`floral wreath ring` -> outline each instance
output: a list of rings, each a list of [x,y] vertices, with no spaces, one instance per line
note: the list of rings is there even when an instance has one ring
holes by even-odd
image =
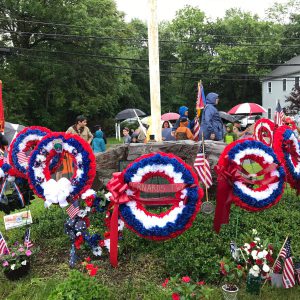
[[[300,193],[300,147],[299,142],[293,130],[288,126],[281,126],[275,131],[274,138],[274,143],[273,147],[276,154],[279,160],[284,167],[285,171],[287,175],[287,182],[295,189]]]
[[[30,126],[32,127],[27,127],[20,131],[12,142],[10,146],[9,154],[9,161],[11,165],[15,170],[17,176],[27,179],[27,175],[28,163],[24,157],[26,152],[33,148],[38,144],[40,140],[51,132],[50,130],[44,127],[36,126]],[[61,162],[61,155],[57,155],[53,157],[50,165],[50,169],[53,174],[59,166]],[[23,161],[21,158],[23,155]]]
[[[44,137],[36,146],[31,155],[29,160],[28,177],[29,183],[36,195],[46,200],[44,205],[48,207],[53,203],[57,203],[62,207],[67,206],[73,199],[77,199],[80,195],[90,188],[93,182],[96,172],[96,168],[95,157],[89,144],[77,135],[68,134],[59,132],[53,132]],[[61,155],[68,153],[73,162],[74,173],[71,179],[62,178],[57,181],[51,178],[49,165],[51,160],[58,153]]]
[[[144,238],[152,240],[165,240],[173,238],[181,234],[191,226],[200,208],[203,191],[199,186],[197,176],[190,166],[173,154],[169,154],[158,152],[144,155],[137,159],[132,163],[121,173],[115,173],[114,176],[107,185],[108,190],[112,193],[110,199],[115,205],[111,221],[111,261],[114,267],[117,263],[114,251],[116,249],[113,237],[117,237],[115,228],[117,225],[118,214],[129,229]],[[154,198],[144,199],[140,197],[141,192],[156,193],[163,193],[170,192],[175,193],[175,197]],[[173,205],[166,211],[159,214],[153,213],[148,211],[145,206],[158,205],[164,205],[167,204]],[[169,184],[147,184],[146,181],[154,177],[161,177],[167,180]]]
[[[264,118],[259,120],[255,123],[254,130],[254,135],[255,139],[263,143],[268,146],[272,147],[273,141],[273,134],[275,127],[274,121],[267,119]]]
[[[258,141],[251,139],[242,139],[234,142],[227,146],[221,155],[215,170],[218,174],[217,200],[217,204],[214,223],[215,229],[218,232],[222,223],[228,223],[229,217],[230,205],[232,201],[237,205],[249,211],[260,211],[268,208],[276,204],[281,198],[284,187],[285,175],[284,168],[280,165],[276,155],[271,148]],[[254,167],[248,164],[249,160],[254,162]]]

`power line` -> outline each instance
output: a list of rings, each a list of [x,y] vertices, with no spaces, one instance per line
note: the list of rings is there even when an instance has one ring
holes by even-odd
[[[4,30],[0,30],[0,32],[5,33],[15,34],[22,35],[33,35],[50,37],[63,38],[67,38],[90,39],[103,40],[116,41],[118,40],[123,41],[134,42],[132,41],[140,42],[144,42],[144,43],[148,42],[148,39],[129,38],[117,37],[105,37],[90,35],[91,36],[81,35],[62,34],[56,33],[44,33],[38,32],[22,31]],[[218,43],[198,42],[186,41],[164,40],[159,40],[160,43],[165,43],[188,44],[195,45],[218,46],[222,46],[239,47],[246,47],[251,48],[268,47],[273,46],[271,47],[292,48],[296,48],[300,47],[300,44],[293,45],[271,44],[247,44],[231,42],[224,43],[220,42]]]
[[[21,22],[35,24],[48,25],[64,27],[71,27],[87,29],[87,27],[83,25],[66,24],[62,23],[47,22],[41,21],[24,20],[20,19],[6,18],[0,18],[0,20],[14,22]],[[263,39],[267,38],[265,36],[261,37],[257,36],[258,37],[244,36],[233,35],[219,34],[201,34],[198,36],[205,37],[216,37],[229,38],[258,39]],[[300,38],[294,38],[282,37],[279,39],[284,40],[300,40]],[[129,31],[122,29],[118,29],[118,31]],[[102,30],[102,27],[98,27],[95,28],[101,28]]]
[[[84,52],[56,51],[47,50],[17,47],[0,47],[0,54],[2,49],[7,49],[24,51],[33,52],[37,52],[53,54],[59,54],[74,55],[86,57],[94,57],[105,58],[115,60],[135,61],[142,62],[148,62],[148,59],[133,58],[114,56],[97,54],[93,54]],[[233,62],[219,61],[213,63],[218,63],[227,65],[238,66],[275,66],[300,66],[300,64],[292,63],[294,64],[280,63],[265,63],[243,62]],[[196,65],[207,65],[211,64],[211,61],[207,62],[182,61],[160,60],[161,63],[179,64]],[[9,52],[5,51],[7,55],[7,53]]]

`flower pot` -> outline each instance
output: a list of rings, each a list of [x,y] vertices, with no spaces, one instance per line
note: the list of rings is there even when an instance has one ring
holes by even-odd
[[[247,275],[246,287],[246,291],[249,293],[259,295],[260,293],[261,286],[262,280],[260,276],[256,277],[250,274]]]
[[[272,286],[279,288],[282,288],[283,287],[283,283],[282,280],[283,274],[272,273],[271,276],[271,280]]]
[[[237,286],[236,285],[228,285],[226,284],[222,286],[222,292],[224,300],[235,300],[237,299],[237,295],[239,290]],[[237,289],[236,290],[232,290],[228,288],[231,287],[232,287],[233,286]]]
[[[26,265],[22,265],[22,266],[14,270],[6,270],[4,271],[4,275],[10,280],[17,280],[26,275],[27,275],[30,269],[30,263],[28,259]]]

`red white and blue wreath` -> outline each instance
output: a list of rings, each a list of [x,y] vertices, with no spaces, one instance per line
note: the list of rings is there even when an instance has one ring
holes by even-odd
[[[114,210],[111,219],[110,241],[111,251],[110,250],[112,266],[117,266],[117,249],[116,243],[117,239],[116,228],[119,214],[127,227],[143,238],[154,240],[165,240],[173,238],[181,234],[191,226],[200,208],[203,191],[199,186],[198,180],[197,176],[190,166],[173,154],[159,153],[151,153],[140,157],[132,163],[121,173],[115,173],[114,176],[107,185],[108,190],[112,193],[110,199],[114,204]],[[175,198],[169,197],[145,199],[140,197],[141,192],[161,193],[172,192],[175,194]],[[149,212],[145,206],[158,205],[164,205],[166,204],[172,205],[167,211],[158,214]],[[154,177],[161,177],[167,180],[169,184],[161,185],[155,185],[147,184],[146,181]]]
[[[26,152],[30,151],[38,144],[40,140],[51,132],[50,130],[44,127],[36,126],[30,126],[32,127],[27,127],[17,134],[16,138],[12,142],[9,148],[9,161],[12,167],[15,169],[17,176],[27,179],[27,173],[29,156],[26,155]],[[51,172],[55,172],[59,165],[61,161],[61,155],[57,155],[52,158],[52,160],[50,164],[50,168]]]
[[[214,224],[215,230],[219,232],[221,225],[229,222],[230,205],[232,201],[238,206],[250,211],[260,211],[268,208],[276,204],[281,198],[284,188],[285,174],[284,169],[280,164],[275,154],[271,148],[258,141],[251,139],[243,139],[232,143],[226,147],[221,155],[215,170],[218,174],[217,201]],[[248,163],[252,161],[255,169],[260,165],[260,170],[255,172]],[[245,164],[248,164],[247,169],[252,170],[252,174],[245,169]]]
[[[273,121],[268,119],[263,118],[263,119],[258,120],[255,124],[254,129],[254,135],[255,139],[263,143],[268,146],[272,147],[273,141],[273,133],[275,129],[275,125]]]
[[[96,173],[95,157],[89,144],[79,136],[65,133],[53,132],[44,137],[34,149],[30,157],[28,171],[28,179],[31,187],[37,195],[45,200],[45,206],[48,207],[54,203],[58,203],[61,207],[65,207],[73,200],[78,198],[83,193],[91,187]],[[50,170],[49,166],[51,161],[56,154],[68,153],[72,158],[74,169],[74,173],[71,179],[62,178],[57,181],[51,178]]]
[[[300,150],[299,141],[296,136],[294,132],[290,127],[286,126],[281,126],[276,129],[274,136],[274,141],[273,148],[279,160],[284,167],[287,177],[287,181],[291,186],[292,188],[296,189],[299,194],[300,190]]]

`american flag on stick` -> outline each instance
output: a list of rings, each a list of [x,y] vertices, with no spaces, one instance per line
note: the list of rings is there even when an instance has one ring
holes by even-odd
[[[20,165],[27,166],[28,164],[28,158],[24,152],[22,151],[18,152],[17,155],[18,161]]]
[[[284,258],[283,275],[283,279],[282,277],[283,282],[283,286],[286,288],[290,288],[294,286],[295,284],[295,273],[294,266],[292,258],[291,249],[291,240],[292,239],[288,238],[282,250],[279,255],[281,258],[282,256],[281,252],[285,254]]]
[[[278,100],[276,108],[274,117],[274,121],[275,125],[280,126],[284,124],[283,120],[284,118],[284,114],[281,106],[279,100]]]
[[[6,243],[4,238],[1,232],[0,233],[0,255],[3,255],[9,253],[9,250]]]
[[[24,242],[24,246],[28,247],[27,248],[27,249],[33,246],[33,244],[30,240],[30,228],[27,228],[25,232]]]
[[[194,141],[199,141],[200,128],[199,119],[200,118],[196,117],[194,122],[194,126],[193,131],[194,131],[193,138],[194,136]]]
[[[300,263],[298,262],[296,263],[295,264],[295,275],[298,283],[300,286]]]
[[[203,141],[200,145],[200,148],[198,153],[195,159],[194,165],[194,169],[195,169],[198,175],[201,182],[208,188],[212,185],[212,176],[210,170],[210,166],[208,160],[206,159],[203,146],[204,142]]]
[[[66,211],[71,219],[73,219],[79,212],[80,211],[79,206],[79,201],[76,201],[70,205],[66,210]]]

